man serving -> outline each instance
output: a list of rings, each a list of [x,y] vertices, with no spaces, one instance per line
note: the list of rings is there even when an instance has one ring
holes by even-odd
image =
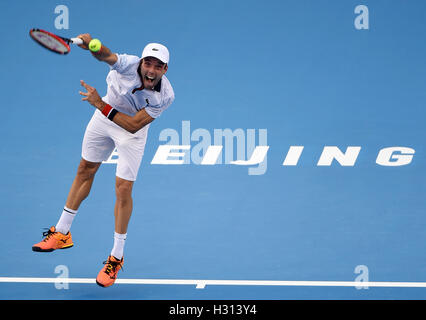
[[[127,235],[127,230],[133,206],[132,191],[143,155],[150,123],[174,102],[174,90],[165,75],[168,69],[169,51],[165,46],[157,43],[150,43],[144,49],[141,57],[130,55],[113,53],[103,45],[99,51],[91,54],[98,60],[108,63],[111,69],[106,78],[108,87],[106,95],[101,98],[95,88],[81,80],[81,84],[86,91],[78,92],[83,96],[82,100],[90,103],[96,109],[85,131],[82,146],[82,158],[79,165],[62,213],[56,225],[51,227],[47,232],[43,233],[44,239],[32,247],[32,251],[45,252],[50,252],[57,249],[69,248],[73,246],[70,230],[73,221],[83,200],[88,196],[96,173],[102,162],[108,159],[113,150],[117,147],[118,157],[115,186],[116,192],[116,200],[114,209],[115,221],[114,245],[105,265],[99,273],[96,280],[97,284],[106,288],[114,283],[118,272],[122,267],[124,246]],[[87,51],[89,43],[92,39],[89,33],[77,36],[82,39],[84,43],[79,46]]]

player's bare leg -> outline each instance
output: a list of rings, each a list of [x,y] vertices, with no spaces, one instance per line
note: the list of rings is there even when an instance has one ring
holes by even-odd
[[[74,180],[68,195],[66,203],[66,207],[77,211],[81,203],[89,194],[92,186],[95,175],[101,163],[96,163],[87,161],[82,158],[78,167],[76,176]]]
[[[115,217],[115,232],[119,234],[126,234],[129,221],[132,213],[133,205],[132,195],[133,181],[126,180],[118,177],[116,177],[116,202],[114,211]]]
[[[41,242],[34,244],[31,250],[41,252],[50,252],[59,249],[63,249],[72,247],[73,243],[71,235],[69,231],[73,220],[82,201],[88,196],[96,173],[101,163],[97,163],[89,162],[83,159],[82,159],[78,167],[77,173],[72,185],[62,214],[56,226],[52,226],[48,231],[43,233],[44,238]]]
[[[132,212],[133,206],[132,195],[133,181],[129,181],[118,177],[116,177],[116,202],[114,210],[115,218],[115,222],[114,245],[110,255],[104,263],[104,266],[99,273],[96,280],[97,284],[103,287],[111,286],[116,280],[118,271],[120,270],[123,264],[123,256],[124,246],[127,235],[127,228]]]

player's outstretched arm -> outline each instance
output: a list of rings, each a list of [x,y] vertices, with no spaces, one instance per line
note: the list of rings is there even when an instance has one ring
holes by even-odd
[[[105,62],[109,64],[109,65],[113,65],[117,62],[118,58],[116,54],[111,52],[111,50],[102,44],[101,50],[95,53],[91,52],[92,54],[97,60]],[[86,50],[89,50],[88,46],[92,38],[90,34],[86,33],[87,34],[81,34],[76,37],[83,39],[83,44],[82,44],[78,46]]]

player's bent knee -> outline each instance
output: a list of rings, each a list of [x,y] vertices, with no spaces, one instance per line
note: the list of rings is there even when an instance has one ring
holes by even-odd
[[[78,175],[82,178],[85,179],[89,179],[93,178],[97,171],[101,163],[98,163],[90,162],[86,160],[82,159],[78,167],[77,174]]]

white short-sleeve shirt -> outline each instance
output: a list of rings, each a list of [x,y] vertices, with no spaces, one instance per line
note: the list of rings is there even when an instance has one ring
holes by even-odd
[[[138,71],[140,64],[141,58],[137,56],[124,54],[117,54],[118,59],[116,63],[110,67],[111,69],[107,76],[106,81],[108,86],[106,95],[102,99],[111,106],[119,111],[132,116],[139,111],[144,108],[151,117],[156,118],[161,115],[162,112],[169,107],[174,100],[174,91],[167,77],[163,75],[161,80],[153,90],[145,89],[141,90],[137,90],[142,84]]]

